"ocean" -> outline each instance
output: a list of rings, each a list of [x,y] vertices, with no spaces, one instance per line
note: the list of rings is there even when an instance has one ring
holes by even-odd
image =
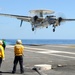
[[[69,40],[65,39],[21,39],[23,44],[27,45],[32,44],[75,44],[75,40],[71,39],[70,40],[68,39]],[[14,44],[16,43],[16,39],[5,39],[7,45]]]

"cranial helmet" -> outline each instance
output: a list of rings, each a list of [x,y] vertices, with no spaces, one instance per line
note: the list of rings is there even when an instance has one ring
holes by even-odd
[[[3,43],[1,39],[0,42],[1,46]]]
[[[16,43],[18,44],[22,44],[22,41],[21,40],[17,40]]]

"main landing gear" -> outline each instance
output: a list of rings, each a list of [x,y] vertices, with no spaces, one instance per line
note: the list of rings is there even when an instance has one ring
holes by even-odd
[[[55,32],[55,28],[54,27],[53,32]]]
[[[55,32],[55,26],[53,24],[53,32]]]
[[[34,25],[32,23],[32,31],[34,31]]]
[[[32,31],[34,31],[34,28],[32,28]]]

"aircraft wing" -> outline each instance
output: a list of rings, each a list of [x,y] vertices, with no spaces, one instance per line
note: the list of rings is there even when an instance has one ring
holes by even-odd
[[[62,21],[75,21],[75,19],[62,19]]]
[[[28,22],[30,22],[32,17],[28,16],[24,16],[18,15],[6,14],[0,13],[0,16],[7,16],[8,17],[15,18]]]

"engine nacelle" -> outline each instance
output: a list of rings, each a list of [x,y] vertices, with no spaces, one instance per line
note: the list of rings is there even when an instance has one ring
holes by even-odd
[[[59,26],[62,21],[64,19],[61,17],[58,18]]]
[[[35,22],[37,21],[38,17],[37,15],[33,17]]]
[[[32,16],[32,22],[35,23],[37,21],[38,17],[36,14],[33,18]]]
[[[55,25],[58,26],[59,24],[59,27],[63,19],[62,17],[58,17],[58,19],[56,21]]]

